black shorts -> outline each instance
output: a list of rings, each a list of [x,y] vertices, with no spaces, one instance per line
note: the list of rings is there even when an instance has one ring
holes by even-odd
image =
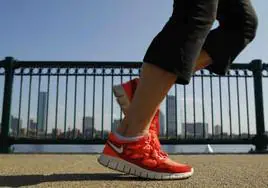
[[[194,69],[195,63],[202,49],[206,51],[214,62],[206,68],[209,70],[220,75],[225,75],[233,61],[242,50],[252,41],[255,36],[257,27],[257,17],[250,0],[174,0],[173,12],[171,17],[162,30],[153,40],[148,49],[143,60],[146,63],[153,64],[170,72],[175,73],[178,77],[176,83],[185,85],[189,83]],[[219,21],[219,25],[216,29],[211,30],[212,25],[216,19]]]

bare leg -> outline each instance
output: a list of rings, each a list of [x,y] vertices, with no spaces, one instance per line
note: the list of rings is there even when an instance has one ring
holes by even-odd
[[[142,69],[143,69],[141,75],[139,83],[135,92],[135,94],[131,104],[130,105],[126,115],[122,122],[120,127],[118,129],[118,133],[124,136],[137,136],[146,134],[148,132],[151,120],[162,100],[163,100],[167,93],[174,83],[176,81],[177,75],[166,71],[154,65],[150,64],[144,63]]]
[[[133,99],[121,124],[116,131],[123,136],[138,136],[143,135],[148,133],[151,121],[157,109],[167,94],[169,90],[175,82],[177,78],[177,75],[166,71],[154,65],[150,64],[144,63],[142,69],[140,80]],[[202,69],[211,63],[212,60],[206,52],[202,50],[196,64],[194,71]]]

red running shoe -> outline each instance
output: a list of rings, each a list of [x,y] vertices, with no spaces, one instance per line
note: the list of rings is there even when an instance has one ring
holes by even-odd
[[[144,178],[153,179],[184,179],[190,177],[193,173],[193,167],[175,162],[168,158],[168,155],[162,151],[154,144],[154,140],[150,135],[142,137],[136,141],[124,141],[120,140],[112,133],[110,133],[107,142],[101,155],[98,159],[99,163],[104,166],[124,173]]]
[[[140,79],[136,78],[132,80],[131,80],[120,85],[115,85],[113,88],[113,92],[124,114],[126,114],[126,112],[132,100],[139,81],[139,80]],[[156,134],[158,137],[160,128],[159,119],[160,110],[158,108],[157,111],[151,123],[150,130],[150,132]]]

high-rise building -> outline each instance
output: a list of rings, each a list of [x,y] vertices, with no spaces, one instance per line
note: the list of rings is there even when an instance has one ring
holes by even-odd
[[[214,135],[218,135],[216,136],[221,135],[221,126],[220,125],[216,125],[214,128]]]
[[[175,96],[168,95],[166,101],[167,99],[167,132],[168,136],[176,136],[177,131],[176,120],[177,116],[176,115],[176,100]]]
[[[83,122],[82,127],[84,127],[84,130],[83,135],[87,137],[92,137],[93,133],[93,124],[94,118],[92,117],[83,117]]]
[[[165,118],[163,113],[160,109],[159,119],[160,127],[160,131],[159,129],[160,133],[160,136],[165,136]]]
[[[185,130],[186,132],[186,136],[188,137],[193,137],[206,138],[208,137],[208,123],[205,123],[198,122],[194,123],[182,123],[182,137],[184,137],[185,135]]]
[[[38,101],[38,105],[37,114],[38,112],[37,120],[37,124],[38,132],[44,132],[47,121],[47,96],[48,96],[47,92],[40,92],[39,95]]]
[[[22,126],[22,120],[19,119],[12,116],[11,117],[11,127],[10,127],[12,131],[12,133],[17,134]]]
[[[37,136],[37,130],[38,132],[37,127],[37,122],[33,122],[35,121],[32,119],[30,119],[29,124],[27,128],[27,136]]]

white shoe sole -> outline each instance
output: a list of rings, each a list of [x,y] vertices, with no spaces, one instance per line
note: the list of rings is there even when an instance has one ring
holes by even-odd
[[[128,174],[143,178],[150,179],[162,180],[169,179],[184,179],[188,178],[193,175],[194,169],[192,168],[190,172],[182,173],[164,173],[156,172],[145,169],[142,168],[136,165],[119,158],[117,158],[102,154],[98,159],[98,162],[102,165],[111,169]]]
[[[119,105],[122,110],[123,113],[126,114],[126,112],[130,104],[129,98],[128,98],[127,94],[126,94],[124,89],[122,85],[116,85],[114,86],[113,87],[113,92]]]

